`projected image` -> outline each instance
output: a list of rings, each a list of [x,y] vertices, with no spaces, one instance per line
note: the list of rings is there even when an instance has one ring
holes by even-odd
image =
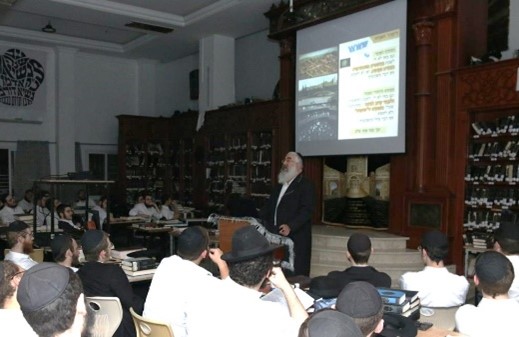
[[[297,110],[297,127],[300,131],[298,135],[298,140],[303,141],[318,140],[337,139],[337,74],[299,80]]]
[[[299,79],[303,80],[309,78],[322,77],[320,76],[331,74],[337,74],[337,68],[338,62],[337,47],[321,50],[303,55],[299,59],[299,68],[300,74]]]
[[[339,79],[347,78],[347,81],[339,81],[339,94],[342,98],[339,104],[339,139],[352,139],[382,137],[393,137],[398,135],[398,108],[397,103],[399,79],[398,59],[399,55],[399,30],[390,31],[339,45],[340,64]]]
[[[295,86],[295,149],[306,156],[376,154],[403,153],[406,149],[405,135],[406,89],[407,0],[392,0],[346,16],[297,30]]]

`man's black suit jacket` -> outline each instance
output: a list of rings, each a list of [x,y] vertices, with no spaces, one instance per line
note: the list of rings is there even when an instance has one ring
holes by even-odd
[[[277,226],[274,226],[274,217],[277,201],[283,185],[279,184],[271,195],[260,215],[266,228],[273,233],[279,234],[279,225],[286,224],[291,228],[289,236],[294,242],[295,264],[294,275],[309,275],[310,270],[311,248],[311,219],[315,202],[315,194],[313,184],[307,179],[300,174],[291,183],[279,203],[277,213]]]
[[[77,273],[83,284],[84,292],[85,296],[94,296],[115,297],[119,297],[123,310],[123,319],[120,325],[113,337],[135,337],[136,334],[129,308],[132,307],[137,313],[142,313],[144,301],[133,293],[132,287],[126,275],[120,266],[113,264],[106,264],[98,262],[87,262],[81,267]]]

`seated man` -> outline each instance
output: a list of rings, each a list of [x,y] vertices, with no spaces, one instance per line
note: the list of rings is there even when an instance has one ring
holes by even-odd
[[[502,253],[509,259],[513,266],[515,272],[519,273],[519,223],[507,222],[502,222],[496,231],[494,236],[495,238],[494,249],[497,251]],[[519,301],[519,277],[515,277],[509,291],[509,297]]]
[[[175,337],[183,337],[187,336],[185,324],[187,303],[190,299],[193,293],[198,292],[200,288],[212,288],[218,286],[214,283],[222,282],[205,269],[198,265],[208,257],[218,265],[223,279],[228,275],[227,265],[221,258],[222,253],[220,249],[208,249],[209,237],[206,229],[198,226],[186,228],[178,238],[177,249],[177,254],[162,260],[153,278],[145,303],[143,316],[152,319],[170,323],[173,330]]]
[[[28,324],[23,316],[18,302],[16,297],[19,284],[23,274],[24,270],[15,264],[9,261],[2,261],[0,264],[0,325],[2,330],[2,334],[8,336],[25,336],[36,337],[37,335]]]
[[[101,196],[97,202],[97,204],[91,209],[98,212],[99,218],[99,222],[100,228],[98,229],[103,229],[107,216],[107,212],[108,200],[106,196]]]
[[[66,233],[70,234],[75,239],[79,240],[85,231],[84,230],[79,223],[75,223],[73,219],[74,212],[71,206],[67,204],[61,203],[57,208],[57,212],[60,218],[58,223],[58,227]]]
[[[32,190],[33,189],[29,189],[25,191],[24,196],[18,203],[18,206],[23,210],[25,214],[29,214],[33,212],[33,206],[34,208],[33,200],[34,194]]]
[[[33,244],[34,236],[32,230],[25,222],[17,220],[11,223],[8,228],[7,238],[10,249],[9,253],[5,256],[5,260],[11,261],[26,270],[38,264],[28,255],[33,252]]]
[[[422,271],[416,272],[408,272],[402,275],[400,279],[400,285],[402,289],[418,291],[421,305],[425,307],[449,307],[458,306],[464,304],[468,290],[469,284],[465,277],[451,273],[447,269],[444,264],[444,260],[447,256],[448,252],[448,240],[445,234],[439,231],[431,231],[426,233],[422,236],[421,245],[418,247],[425,267]]]
[[[123,309],[123,319],[114,336],[121,337],[135,337],[136,334],[129,308],[131,307],[138,313],[142,313],[143,302],[140,298],[134,295],[132,288],[125,273],[119,265],[110,263],[106,263],[110,258],[111,250],[113,246],[106,233],[100,230],[92,230],[85,232],[81,240],[81,244],[87,262],[81,267],[77,273],[81,279],[86,296],[106,296],[119,298]]]
[[[133,208],[129,212],[129,216],[137,216],[141,217],[154,219],[156,220],[161,219],[162,216],[160,211],[154,201],[152,196],[150,192],[146,191],[142,193],[142,202],[135,204]]]
[[[15,198],[9,194],[3,194],[0,198],[5,206],[0,210],[0,223],[3,223],[4,227],[15,221],[15,215],[23,215],[24,213],[23,209],[20,207],[18,205]]]
[[[45,191],[41,191],[37,193],[36,198],[36,219],[37,225],[38,227],[42,226],[47,225],[48,228],[50,228],[51,223],[46,223],[46,219],[50,214],[50,210],[46,207],[47,201],[49,197],[49,193]],[[57,221],[55,224],[57,225]]]
[[[519,304],[516,300],[509,298],[508,293],[514,278],[514,270],[511,262],[505,256],[498,252],[492,251],[487,251],[479,255],[476,260],[475,267],[474,283],[482,293],[483,297],[477,307],[471,304],[463,305],[456,313],[455,318],[457,330],[462,333],[474,337],[503,336],[514,335],[516,330],[515,323],[519,313]]]
[[[67,234],[62,235],[56,235],[51,242],[51,248],[53,256],[54,261],[59,264],[65,267],[71,268],[75,273],[79,270],[75,267],[79,265],[79,258],[80,252],[78,244],[74,238]]]
[[[353,318],[353,319],[362,332],[363,336],[369,337],[381,332],[384,326],[383,314],[384,314],[382,298],[375,287],[367,282],[361,281],[358,281],[347,284],[339,295],[337,301],[336,306],[337,310]]]
[[[17,297],[23,315],[28,323],[39,336],[68,337],[80,337],[85,331],[92,317],[87,312],[82,285],[77,275],[71,269],[52,263],[42,263],[26,271],[19,285]]]
[[[368,261],[372,251],[372,247],[370,239],[367,235],[360,233],[355,233],[348,238],[346,258],[353,265],[343,271],[333,271],[328,274],[329,277],[336,278],[341,284],[341,288],[354,281],[366,281],[376,287],[384,287],[389,288],[391,285],[391,279],[388,274],[378,271],[374,268],[368,265]]]
[[[216,287],[208,288],[200,288],[198,292],[191,297],[188,303],[186,327],[189,337],[241,337],[245,336],[252,337],[296,337],[302,322],[309,316],[279,267],[273,267],[273,252],[281,246],[272,245],[252,226],[246,226],[237,230],[232,237],[232,250],[222,255],[222,259],[227,262],[229,269],[229,276]],[[267,279],[276,287],[280,289],[285,299],[286,304],[261,300],[259,289]]]

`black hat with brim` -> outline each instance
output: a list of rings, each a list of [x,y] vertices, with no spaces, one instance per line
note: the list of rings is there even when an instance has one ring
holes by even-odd
[[[270,244],[266,238],[262,235],[252,226],[245,226],[235,231],[232,238],[232,246],[231,251],[222,255],[222,259],[228,262],[238,262],[252,259],[259,256],[265,255],[272,252],[282,246],[280,245]]]

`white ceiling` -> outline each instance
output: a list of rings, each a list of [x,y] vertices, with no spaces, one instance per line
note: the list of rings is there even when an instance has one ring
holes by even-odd
[[[262,14],[267,11],[275,0],[0,0],[0,39],[48,45],[56,45],[73,47],[93,52],[110,53],[131,58],[155,59],[165,63],[194,53],[198,51],[198,42],[201,38],[216,34],[239,38],[268,28],[268,19]],[[164,34],[125,27],[125,23],[136,21],[175,29],[172,33]],[[45,33],[40,29],[49,23],[56,29],[56,33]],[[11,6],[4,4],[14,2]]]

